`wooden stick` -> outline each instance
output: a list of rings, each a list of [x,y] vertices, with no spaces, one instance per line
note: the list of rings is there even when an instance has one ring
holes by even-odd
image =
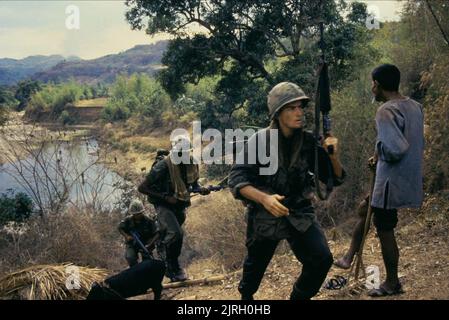
[[[370,181],[370,192],[368,200],[368,208],[367,215],[365,221],[364,231],[361,243],[358,251],[356,256],[355,265],[355,280],[359,280],[358,279],[361,267],[363,269],[363,273],[365,273],[362,257],[363,257],[363,250],[367,235],[369,231],[372,215],[372,209],[371,204],[375,181],[376,175],[375,171],[374,170],[371,174]],[[351,270],[352,272],[352,267]]]
[[[238,271],[225,275],[220,275],[202,278],[200,279],[195,279],[178,282],[163,284],[163,288],[166,289],[178,288],[182,287],[193,286],[201,284],[211,284],[211,283],[220,281],[228,279],[228,278],[237,273],[241,272],[242,271]]]

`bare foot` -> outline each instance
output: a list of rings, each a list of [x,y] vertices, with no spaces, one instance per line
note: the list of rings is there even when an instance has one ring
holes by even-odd
[[[342,269],[349,269],[351,266],[352,260],[345,257],[343,257],[339,259],[335,261],[334,260],[334,265]]]

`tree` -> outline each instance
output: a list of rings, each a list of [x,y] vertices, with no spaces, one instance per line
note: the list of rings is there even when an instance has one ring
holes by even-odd
[[[242,1],[232,0],[183,0],[158,1],[152,0],[127,0],[128,11],[125,16],[133,29],[146,29],[147,33],[152,35],[159,32],[171,33],[175,38],[168,47],[162,61],[168,68],[164,69],[159,76],[163,85],[174,99],[185,92],[185,83],[198,83],[201,78],[220,74],[221,79],[216,88],[217,96],[225,98],[217,101],[216,108],[225,109],[224,113],[231,117],[235,110],[250,106],[255,106],[275,83],[286,80],[298,82],[308,90],[314,87],[314,70],[319,59],[316,44],[320,21],[326,25],[326,47],[329,53],[328,59],[338,63],[339,72],[350,65],[348,61],[354,60],[354,55],[348,55],[359,41],[361,29],[357,29],[366,10],[366,4],[351,5],[349,19],[343,19],[343,11],[348,9],[345,1],[321,0],[289,0],[285,1],[257,0]],[[272,60],[281,61],[276,69],[270,70],[269,65]],[[259,105],[254,110],[258,116],[265,111],[263,106]],[[200,26],[201,32],[192,32],[194,26]],[[343,37],[335,38],[341,30],[345,31]],[[338,72],[333,76],[341,76]]]
[[[15,94],[15,98],[19,101],[19,105],[17,106],[17,110],[20,111],[24,110],[27,106],[33,94],[41,90],[41,86],[40,86],[39,82],[31,80],[26,80],[18,83],[18,87]]]
[[[126,120],[133,115],[139,115],[152,118],[153,120],[158,121],[161,115],[171,104],[170,98],[161,85],[155,80],[144,74],[133,74],[130,78],[124,75],[118,76],[115,82],[110,89],[110,97],[105,109],[103,111],[103,118],[108,121],[117,121]]]
[[[9,88],[0,86],[0,126],[4,124],[7,120],[8,116],[8,113],[11,107],[16,101],[13,94]]]

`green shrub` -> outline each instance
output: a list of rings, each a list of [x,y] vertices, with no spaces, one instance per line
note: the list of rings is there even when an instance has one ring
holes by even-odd
[[[28,219],[31,215],[33,211],[33,204],[31,199],[27,194],[21,193],[13,194],[15,192],[11,191],[7,193],[0,196],[0,225],[3,225],[8,222],[23,222]]]

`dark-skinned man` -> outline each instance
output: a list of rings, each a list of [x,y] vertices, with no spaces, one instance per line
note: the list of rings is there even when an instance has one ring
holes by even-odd
[[[369,161],[370,165],[376,167],[376,177],[371,204],[373,212],[373,220],[380,241],[382,254],[386,270],[386,281],[381,284],[379,288],[370,290],[368,294],[373,297],[393,295],[402,293],[403,289],[398,277],[399,250],[396,241],[394,230],[398,221],[397,210],[401,208],[418,208],[422,205],[423,197],[423,181],[422,168],[424,144],[424,128],[422,106],[417,102],[399,93],[399,88],[401,75],[399,69],[395,65],[386,64],[378,67],[372,72],[372,92],[376,101],[384,103],[378,108],[376,115],[376,122],[377,136],[374,155]],[[355,254],[359,250],[363,234],[364,226],[368,203],[366,198],[360,205],[360,218],[354,230],[352,241],[347,253],[334,263],[339,267],[349,270]]]
[[[235,164],[230,172],[229,185],[235,198],[247,201],[247,254],[243,268],[243,274],[239,287],[242,299],[251,301],[258,288],[266,269],[280,240],[286,239],[298,260],[303,264],[302,272],[293,287],[290,298],[294,300],[306,300],[312,298],[319,290],[332,264],[333,259],[324,234],[315,216],[312,201],[313,180],[311,174],[314,170],[314,147],[318,143],[312,134],[302,129],[304,125],[304,110],[309,100],[301,88],[294,83],[284,82],[275,86],[268,95],[268,107],[271,120],[270,128],[261,130],[249,139],[243,151],[247,160],[250,152],[257,152],[252,145],[260,146],[254,140],[263,140],[271,129],[278,129],[277,149],[278,167],[276,172],[266,175],[260,173],[261,166],[259,162],[252,164],[248,161],[242,164]],[[319,146],[319,156],[320,180],[326,183],[331,175],[335,185],[341,184],[345,174],[338,156],[338,139],[329,135],[323,142],[323,146]],[[331,156],[326,152],[331,144],[334,151]],[[267,144],[271,146],[274,142],[270,140]]]
[[[166,275],[170,278],[172,282],[187,280],[187,275],[179,263],[179,257],[181,253],[183,241],[183,233],[182,226],[186,217],[186,209],[191,205],[189,189],[199,190],[200,195],[206,195],[210,193],[208,189],[200,186],[198,182],[199,176],[199,170],[198,165],[193,163],[193,159],[190,154],[191,150],[189,137],[184,136],[175,136],[172,141],[172,149],[169,155],[155,164],[138,189],[142,193],[148,196],[148,200],[153,204],[157,213],[157,217],[162,237],[162,242],[166,265]],[[190,163],[175,163],[174,158],[183,158],[185,155]]]

